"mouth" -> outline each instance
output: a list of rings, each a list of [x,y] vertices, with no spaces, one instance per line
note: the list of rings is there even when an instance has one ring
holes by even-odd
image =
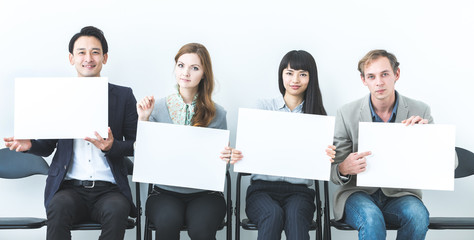
[[[385,90],[386,89],[381,89],[374,91],[378,94],[382,94]]]
[[[298,90],[301,86],[297,85],[290,85],[290,88],[294,90]]]
[[[86,64],[88,65],[83,65],[81,66],[88,69],[92,69],[96,67],[96,65]]]
[[[190,82],[191,80],[180,78],[181,81]]]

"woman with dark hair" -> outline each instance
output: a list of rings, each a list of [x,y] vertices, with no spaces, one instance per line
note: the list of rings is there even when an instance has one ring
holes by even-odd
[[[183,46],[175,56],[175,75],[177,83],[177,92],[155,102],[154,96],[147,96],[137,104],[137,109],[139,120],[160,122],[223,129],[227,129],[226,112],[223,108],[212,101],[212,94],[214,86],[213,72],[210,56],[207,50],[203,45],[196,43],[190,43]],[[222,192],[207,191],[196,189],[159,185],[155,185],[153,194],[148,197],[146,204],[146,215],[156,228],[156,239],[164,239],[171,240],[180,238],[180,229],[186,224],[188,230],[188,234],[192,240],[205,240],[214,239],[218,227],[222,222],[226,213],[226,204]]]
[[[309,239],[309,229],[315,210],[314,198],[315,194],[314,190],[309,188],[312,184],[312,180],[254,174],[251,177],[251,185],[247,188],[246,207],[246,214],[250,220],[258,225],[258,239],[280,239],[282,231],[285,230],[286,239],[290,240],[297,239]],[[258,109],[287,112],[326,115],[322,100],[318,79],[317,68],[314,58],[308,52],[301,50],[294,50],[287,53],[281,61],[278,72],[279,80],[279,86],[282,96],[272,99],[259,101]],[[232,149],[227,149],[222,154],[231,155],[232,164],[242,159],[242,152]],[[328,146],[326,152],[329,157],[334,158],[335,152],[335,146]]]

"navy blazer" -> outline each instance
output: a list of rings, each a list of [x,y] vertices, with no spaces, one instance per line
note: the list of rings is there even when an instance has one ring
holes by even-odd
[[[133,155],[133,147],[136,137],[137,122],[138,116],[136,110],[136,101],[131,88],[114,85],[109,83],[108,122],[114,138],[114,142],[111,149],[105,155],[117,184],[121,192],[129,201],[132,207],[129,215],[136,218],[136,208],[133,202],[127,176],[128,171],[123,157]],[[50,155],[56,147],[56,152],[51,163],[46,183],[44,204],[47,210],[50,201],[54,195],[59,189],[64,179],[72,159],[73,145],[73,139],[58,139],[54,140],[32,140],[32,148],[27,152],[45,157]]]

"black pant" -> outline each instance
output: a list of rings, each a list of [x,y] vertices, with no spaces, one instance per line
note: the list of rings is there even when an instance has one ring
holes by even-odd
[[[146,215],[156,228],[156,240],[178,240],[180,237],[180,230],[183,226],[187,226],[188,234],[192,240],[206,240],[215,239],[217,229],[222,222],[226,214],[226,204],[222,193],[207,191],[189,194],[182,194],[157,188],[155,187],[154,193],[148,197],[146,204]]]
[[[131,206],[129,202],[116,185],[105,187],[96,187],[88,189],[81,186],[64,185],[53,197],[47,208],[47,240],[64,240],[71,239],[71,235],[70,231],[73,224],[88,220],[96,221],[102,225],[102,231],[99,239],[104,240],[116,240],[123,239]]]

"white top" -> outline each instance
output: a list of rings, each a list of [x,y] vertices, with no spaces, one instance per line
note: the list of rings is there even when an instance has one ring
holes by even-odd
[[[80,180],[91,180],[107,181],[116,184],[116,183],[104,153],[99,149],[89,142],[85,140],[81,139],[74,139],[73,144],[73,158],[65,178],[67,180],[75,179]]]

